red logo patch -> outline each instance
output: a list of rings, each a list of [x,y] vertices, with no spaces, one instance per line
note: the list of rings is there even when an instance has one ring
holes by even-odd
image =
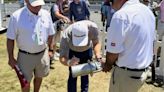
[[[112,42],[111,45],[111,46],[115,46],[116,44]]]

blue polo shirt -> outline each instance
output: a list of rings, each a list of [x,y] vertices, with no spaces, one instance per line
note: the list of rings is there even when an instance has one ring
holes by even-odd
[[[75,21],[86,20],[88,18],[89,20],[90,13],[88,8],[85,2],[83,1],[81,1],[77,4],[74,2],[73,1],[70,5],[70,18],[71,22],[73,19],[73,17]]]

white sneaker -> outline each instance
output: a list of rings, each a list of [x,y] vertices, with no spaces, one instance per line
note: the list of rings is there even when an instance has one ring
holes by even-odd
[[[55,52],[54,56],[54,60],[57,61],[59,60],[59,53]]]
[[[57,52],[55,52],[55,55],[58,57],[61,55]]]
[[[59,61],[59,57],[56,57],[55,55],[54,59],[55,61]]]

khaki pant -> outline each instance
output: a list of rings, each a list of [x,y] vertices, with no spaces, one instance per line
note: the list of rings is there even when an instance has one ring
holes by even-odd
[[[138,91],[141,87],[145,81],[147,77],[147,71],[140,72],[125,70],[120,68],[116,66],[113,71],[110,82],[109,92],[138,92]]]
[[[45,50],[45,51],[37,55],[26,54],[21,52],[18,53],[18,60],[17,58],[18,65],[24,75],[26,79],[30,82],[34,74],[35,77],[44,77],[48,75],[49,74],[50,66],[49,61],[50,61],[48,53],[48,50]]]

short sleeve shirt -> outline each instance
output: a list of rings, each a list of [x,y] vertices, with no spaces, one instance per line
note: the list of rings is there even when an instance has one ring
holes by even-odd
[[[117,60],[116,64],[121,67],[126,67],[134,69],[134,68],[139,69],[145,68],[149,66],[150,65],[152,61],[153,51],[153,42],[155,39],[155,18],[153,14],[149,8],[142,4],[137,0],[129,0],[124,4],[120,10],[119,10],[114,14],[112,19],[110,28],[108,28],[107,39],[107,52],[113,53],[117,53],[119,54],[118,61]]]
[[[48,11],[41,9],[38,14],[39,15],[35,15],[32,13],[30,11],[27,7],[25,7],[18,10],[12,14],[10,20],[7,32],[7,38],[12,40],[16,40],[19,49],[24,50],[28,52],[35,53],[41,51],[46,48],[46,46],[48,38],[50,35],[54,35],[55,33],[53,26],[52,20]],[[38,44],[37,39],[36,41],[37,36],[37,32],[40,32],[41,38],[42,36],[43,44],[39,45]],[[37,30],[39,31],[36,31]]]

